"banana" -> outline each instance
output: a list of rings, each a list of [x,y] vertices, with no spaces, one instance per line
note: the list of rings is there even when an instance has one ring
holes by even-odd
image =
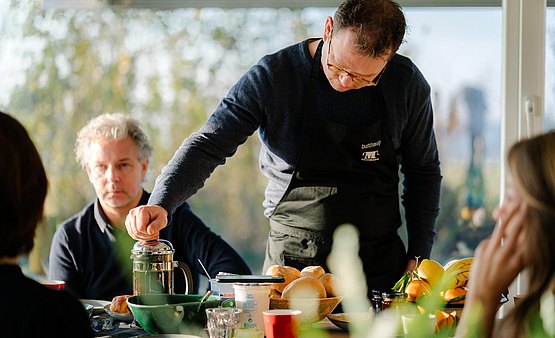
[[[455,287],[459,287],[466,286],[466,285],[468,282],[470,271],[471,270],[463,270],[465,271],[461,271],[456,277],[456,282]]]
[[[452,260],[445,264],[444,269],[445,270],[463,268],[466,266],[470,267],[472,263],[474,258],[472,257],[466,257],[468,258],[456,259]]]
[[[451,261],[444,266],[445,270],[442,281],[444,290],[456,287],[461,287],[466,285],[468,281],[470,269],[473,261],[473,257],[469,257],[462,259]]]

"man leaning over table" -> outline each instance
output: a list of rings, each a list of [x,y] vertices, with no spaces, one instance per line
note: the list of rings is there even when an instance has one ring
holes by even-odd
[[[78,133],[75,148],[76,158],[86,172],[95,189],[97,198],[78,213],[61,224],[54,235],[49,260],[49,278],[66,281],[65,289],[79,298],[111,300],[115,295],[132,294],[132,263],[130,256],[134,242],[125,231],[124,219],[130,209],[147,203],[150,195],[142,187],[152,151],[148,138],[137,121],[123,114],[103,114],[89,121]],[[202,271],[198,258],[213,277],[219,272],[250,274],[250,269],[237,252],[219,236],[211,231],[191,210],[187,203],[183,203],[176,210],[168,227],[160,232],[160,238],[170,241],[175,249],[174,260],[185,262],[191,270],[193,277],[193,292],[198,293],[199,275]],[[184,280],[181,274],[175,273],[175,293],[184,293]]]
[[[396,53],[405,37],[406,23],[401,7],[392,0],[344,0],[333,16],[325,18],[322,37],[307,39],[264,57],[239,79],[203,126],[184,141],[157,180],[148,204],[131,210],[125,225],[134,239],[154,239],[167,223],[167,216],[179,203],[197,192],[219,164],[223,164],[257,130],[261,140],[259,168],[269,180],[265,192],[264,213],[269,219],[270,228],[263,271],[273,264],[288,265],[300,268],[310,265],[325,265],[333,243],[333,233],[340,224],[353,224],[359,232],[359,256],[362,262],[368,290],[389,290],[405,271],[415,267],[415,257],[426,258],[430,255],[435,234],[434,228],[439,209],[441,173],[433,125],[433,112],[429,85],[417,67],[410,59]],[[408,238],[406,248],[397,232],[402,223],[400,201],[403,206]],[[402,189],[400,193],[399,171],[402,173]]]

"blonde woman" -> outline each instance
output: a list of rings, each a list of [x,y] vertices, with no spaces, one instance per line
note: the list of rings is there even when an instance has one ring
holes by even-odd
[[[508,154],[508,176],[506,196],[497,213],[498,223],[490,238],[483,241],[477,248],[470,278],[470,287],[467,300],[457,332],[457,337],[555,337],[555,130],[521,141],[512,146]],[[529,289],[523,300],[500,321],[495,320],[501,294],[524,268],[528,269],[528,281]]]

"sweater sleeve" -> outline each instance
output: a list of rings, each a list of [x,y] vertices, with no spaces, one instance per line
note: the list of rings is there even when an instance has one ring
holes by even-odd
[[[438,151],[433,126],[433,112],[430,91],[430,87],[422,75],[415,67],[412,79],[407,83],[412,83],[412,89],[406,93],[407,121],[401,133],[401,171],[403,175],[402,192],[402,201],[405,211],[405,217],[408,235],[408,257],[413,258],[417,256],[427,259],[430,255],[435,235],[435,221],[439,212],[440,186],[442,180]]]
[[[148,203],[161,206],[167,210],[170,215],[183,203],[200,189],[216,167],[225,163],[226,159],[234,154],[239,146],[245,142],[257,129],[261,123],[262,113],[260,102],[264,102],[263,93],[260,88],[267,87],[267,81],[261,71],[262,67],[254,66],[234,85],[228,94],[221,102],[205,124],[196,132],[186,138],[167,165],[162,170],[161,174],[157,177],[153,191]]]

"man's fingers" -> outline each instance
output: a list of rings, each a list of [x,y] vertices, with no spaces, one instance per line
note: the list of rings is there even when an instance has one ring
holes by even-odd
[[[161,207],[148,205],[146,206],[142,206],[132,209],[126,217],[126,228],[129,234],[133,239],[145,241],[150,240],[157,240],[159,237],[159,231],[167,225],[167,212]]]
[[[136,219],[135,221],[136,215],[136,210],[132,209],[126,217],[125,224],[128,233],[133,239],[138,240],[138,239],[135,234],[136,233],[135,229]]]
[[[148,225],[146,229],[147,234],[150,235],[154,235],[158,236],[159,231],[163,228],[161,221],[158,219],[156,219]]]
[[[135,231],[139,234],[148,234],[147,229],[148,225],[152,222],[152,217],[149,211],[145,208],[140,208],[138,211],[138,217],[136,218],[134,227]]]

